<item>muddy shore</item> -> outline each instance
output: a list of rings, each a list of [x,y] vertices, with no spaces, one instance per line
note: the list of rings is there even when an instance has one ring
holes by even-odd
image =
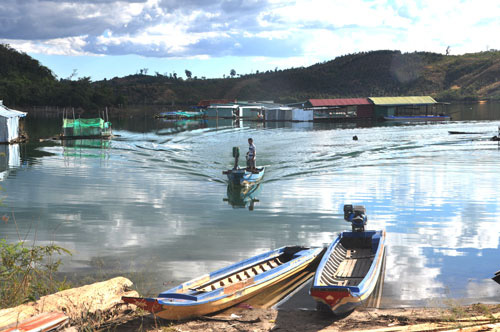
[[[344,317],[335,317],[328,313],[319,312],[314,310],[287,310],[235,308],[227,312],[212,316],[181,322],[170,322],[155,318],[153,315],[148,315],[137,317],[113,327],[114,331],[144,331],[148,332],[163,331],[173,332],[178,331],[229,331],[254,331],[258,332],[271,331],[294,331],[298,332],[329,331],[399,331],[403,330],[420,331],[446,331],[460,328],[464,331],[500,331],[500,305],[489,305],[477,304],[472,306],[449,308],[415,308],[393,309],[359,309]]]
[[[460,331],[500,331],[500,304],[489,305],[479,304],[464,306],[450,302],[446,308],[406,308],[378,309],[362,307],[351,313],[342,317],[335,317],[329,312],[324,312],[313,309],[301,309],[281,307],[262,307],[258,301],[243,303],[219,313],[190,320],[174,322],[161,319],[132,305],[125,304],[121,299],[122,296],[139,296],[132,288],[132,281],[122,277],[117,277],[109,280],[63,291],[42,297],[37,301],[24,304],[17,307],[0,310],[0,332],[8,326],[13,327],[35,316],[52,312],[63,313],[68,318],[63,330],[67,332],[82,331],[142,331],[146,332],[227,331],[255,331],[259,332],[270,331],[379,331],[448,331],[460,329]],[[268,299],[260,303],[271,303]]]

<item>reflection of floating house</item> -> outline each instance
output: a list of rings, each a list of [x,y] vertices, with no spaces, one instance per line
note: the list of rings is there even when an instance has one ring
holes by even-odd
[[[450,118],[445,112],[443,103],[439,103],[429,96],[410,96],[408,97],[370,97],[369,100],[374,104],[375,116],[378,119],[384,119],[390,121],[440,121],[449,120]]]
[[[312,110],[314,114],[314,121],[329,121],[350,119],[371,118],[373,117],[373,104],[366,98],[342,98],[340,99],[308,99],[303,105],[304,109]]]
[[[0,99],[0,143],[14,143],[20,141],[21,138],[19,120],[27,115],[27,113],[9,109],[5,106]]]
[[[10,168],[19,167],[21,166],[20,157],[20,153],[19,144],[2,144],[0,147],[0,181],[3,181],[8,175]]]

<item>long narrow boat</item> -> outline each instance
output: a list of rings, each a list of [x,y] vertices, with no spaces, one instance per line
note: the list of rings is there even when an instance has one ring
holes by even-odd
[[[167,291],[161,293],[155,298],[121,297],[124,301],[138,306],[153,313],[158,317],[171,320],[177,320],[200,316],[220,311],[237,304],[256,295],[267,288],[295,275],[307,267],[322,252],[322,248],[308,248],[296,246],[289,246],[270,251],[242,261],[219,270],[184,283]]]
[[[224,174],[227,174],[228,179],[231,183],[244,186],[248,186],[254,184],[258,182],[263,178],[265,171],[265,167],[261,167],[254,170],[250,170],[245,168],[238,168],[230,170],[224,172]]]
[[[388,116],[384,117],[385,122],[386,121],[397,122],[419,122],[450,121],[451,117],[448,115],[422,115],[420,116]]]
[[[363,227],[366,223],[365,208],[360,206],[345,205],[344,210],[346,220],[352,221],[353,232],[343,232],[331,243],[317,268],[310,294],[321,306],[327,305],[335,315],[340,315],[353,310],[370,296],[376,286],[381,269],[385,247],[385,231],[365,231]]]
[[[180,111],[173,111],[165,112],[155,115],[155,118],[179,119],[195,119],[204,118],[206,114],[205,113],[204,111],[197,112],[187,111],[182,111],[178,110]]]

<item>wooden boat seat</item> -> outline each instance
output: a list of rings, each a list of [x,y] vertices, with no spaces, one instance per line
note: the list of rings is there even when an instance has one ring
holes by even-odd
[[[348,249],[346,253],[346,258],[353,258],[357,259],[366,258],[372,258],[375,256],[371,251],[371,249],[367,248],[365,249]]]
[[[349,286],[356,286],[361,282],[370,269],[374,256],[371,251],[371,248],[351,249],[347,249],[341,244],[339,244],[326,263],[321,276],[321,282],[326,285]]]
[[[200,292],[210,292],[222,287],[226,287],[232,284],[244,281],[265,272],[277,267],[283,263],[277,257],[268,260],[249,267],[242,269],[244,270],[236,271],[233,274],[224,276],[219,279],[212,280],[206,283],[190,289],[191,291]]]

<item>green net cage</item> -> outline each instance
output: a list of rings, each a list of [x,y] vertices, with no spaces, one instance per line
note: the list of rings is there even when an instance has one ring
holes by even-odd
[[[111,135],[111,123],[105,121],[101,118],[95,118],[91,119],[63,119],[63,136],[94,136]]]

